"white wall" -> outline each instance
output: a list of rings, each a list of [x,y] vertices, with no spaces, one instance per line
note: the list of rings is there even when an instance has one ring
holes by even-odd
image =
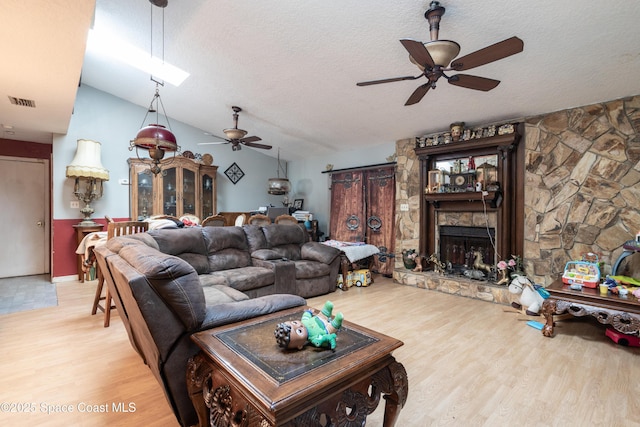
[[[320,156],[299,161],[289,161],[289,172],[288,176],[292,183],[291,199],[304,199],[303,209],[310,211],[319,222],[319,227],[327,236],[329,232],[330,206],[330,174],[325,173],[327,164],[332,164],[334,170],[346,168],[364,166],[390,162],[386,159],[395,154],[395,140],[388,143],[370,147],[360,150],[345,151],[325,156]]]
[[[72,193],[74,181],[65,177],[66,167],[74,157],[78,139],[92,139],[102,143],[101,163],[110,173],[110,181],[104,183],[104,197],[91,205],[95,208],[94,218],[101,218],[107,215],[116,218],[129,217],[129,186],[118,184],[118,179],[129,178],[127,158],[135,157],[135,153],[128,150],[129,144],[141,127],[146,109],[82,84],[79,88],[67,135],[54,135],[53,148],[53,181],[52,198],[54,219],[82,218],[79,209],[70,209],[70,202],[76,200]],[[267,193],[267,180],[277,173],[277,158],[266,155],[257,150],[247,148],[234,152],[229,144],[200,146],[196,143],[211,140],[201,130],[170,119],[171,128],[177,139],[182,151],[190,150],[194,153],[210,153],[214,158],[213,164],[218,166],[218,195],[217,206],[219,211],[248,211],[271,204],[282,207],[282,196],[272,196]],[[234,161],[246,174],[235,186],[223,173]]]

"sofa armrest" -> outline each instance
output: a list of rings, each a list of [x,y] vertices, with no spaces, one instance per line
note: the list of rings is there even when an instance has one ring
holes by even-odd
[[[295,295],[281,294],[275,294],[247,300],[218,304],[207,308],[204,322],[202,324],[200,329],[204,330],[245,320],[272,313],[286,309],[300,306],[304,306],[306,302],[304,298]]]
[[[301,251],[301,258],[303,259],[321,262],[326,264],[330,264],[339,256],[341,252],[339,249],[328,246],[318,242],[307,242],[302,246]]]
[[[252,260],[254,266],[267,268],[273,271],[275,276],[275,283],[274,281],[275,292],[279,294],[297,294],[296,285],[296,277],[295,262],[279,258],[276,260],[262,260],[254,257]]]

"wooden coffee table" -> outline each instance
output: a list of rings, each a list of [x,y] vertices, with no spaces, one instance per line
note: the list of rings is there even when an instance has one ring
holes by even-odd
[[[364,425],[367,416],[375,410],[383,394],[385,399],[384,427],[394,426],[399,412],[406,402],[408,391],[407,375],[403,366],[392,357],[392,351],[403,345],[401,341],[346,321],[338,333],[338,344],[335,352],[308,346],[301,350],[285,350],[278,347],[274,335],[275,326],[280,322],[300,319],[305,307],[299,307],[234,324],[197,333],[191,337],[202,351],[188,361],[187,384],[191,399],[198,413],[200,426],[261,426]]]
[[[610,325],[617,331],[625,334],[640,335],[640,303],[637,298],[629,294],[625,298],[611,293],[601,295],[598,289],[584,287],[580,290],[572,290],[560,280],[555,280],[546,290],[550,293],[550,297],[544,300],[540,313],[545,317],[546,323],[542,330],[543,335],[549,337],[553,336],[554,328],[554,320],[553,316],[567,313],[579,317],[590,315],[595,318],[601,323]]]

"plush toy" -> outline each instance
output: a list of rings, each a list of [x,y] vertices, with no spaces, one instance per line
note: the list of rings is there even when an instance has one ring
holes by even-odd
[[[277,342],[280,347],[290,349],[302,349],[306,344],[310,344],[315,347],[329,348],[334,352],[336,347],[336,332],[341,328],[343,319],[343,314],[339,313],[332,319],[333,303],[328,300],[324,305],[320,314],[314,315],[309,309],[304,312],[300,321],[289,321],[278,324],[274,333]]]

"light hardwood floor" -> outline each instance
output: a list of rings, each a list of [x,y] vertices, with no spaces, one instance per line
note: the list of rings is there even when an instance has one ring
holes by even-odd
[[[544,338],[539,331],[528,326],[505,306],[399,285],[378,276],[375,284],[365,288],[354,288],[307,300],[310,306],[319,307],[328,299],[351,321],[403,340],[405,345],[393,353],[408,371],[409,397],[397,423],[397,427],[450,426],[640,426],[640,388],[639,349],[617,346],[604,336],[604,327],[593,320],[573,320],[557,322],[555,338]],[[131,347],[116,311],[112,316],[111,328],[102,328],[102,315],[90,316],[90,311],[96,281],[58,283],[59,306],[0,316],[0,342],[4,350],[0,367],[0,402],[16,403],[15,409],[26,404],[35,406],[35,413],[12,413],[0,408],[0,425],[79,426],[178,426],[159,385]],[[43,405],[69,405],[74,412],[45,414]],[[381,426],[383,405],[369,417],[367,426]],[[115,412],[113,404],[135,404],[135,411]],[[108,408],[108,412],[89,412],[84,405],[101,410]]]

